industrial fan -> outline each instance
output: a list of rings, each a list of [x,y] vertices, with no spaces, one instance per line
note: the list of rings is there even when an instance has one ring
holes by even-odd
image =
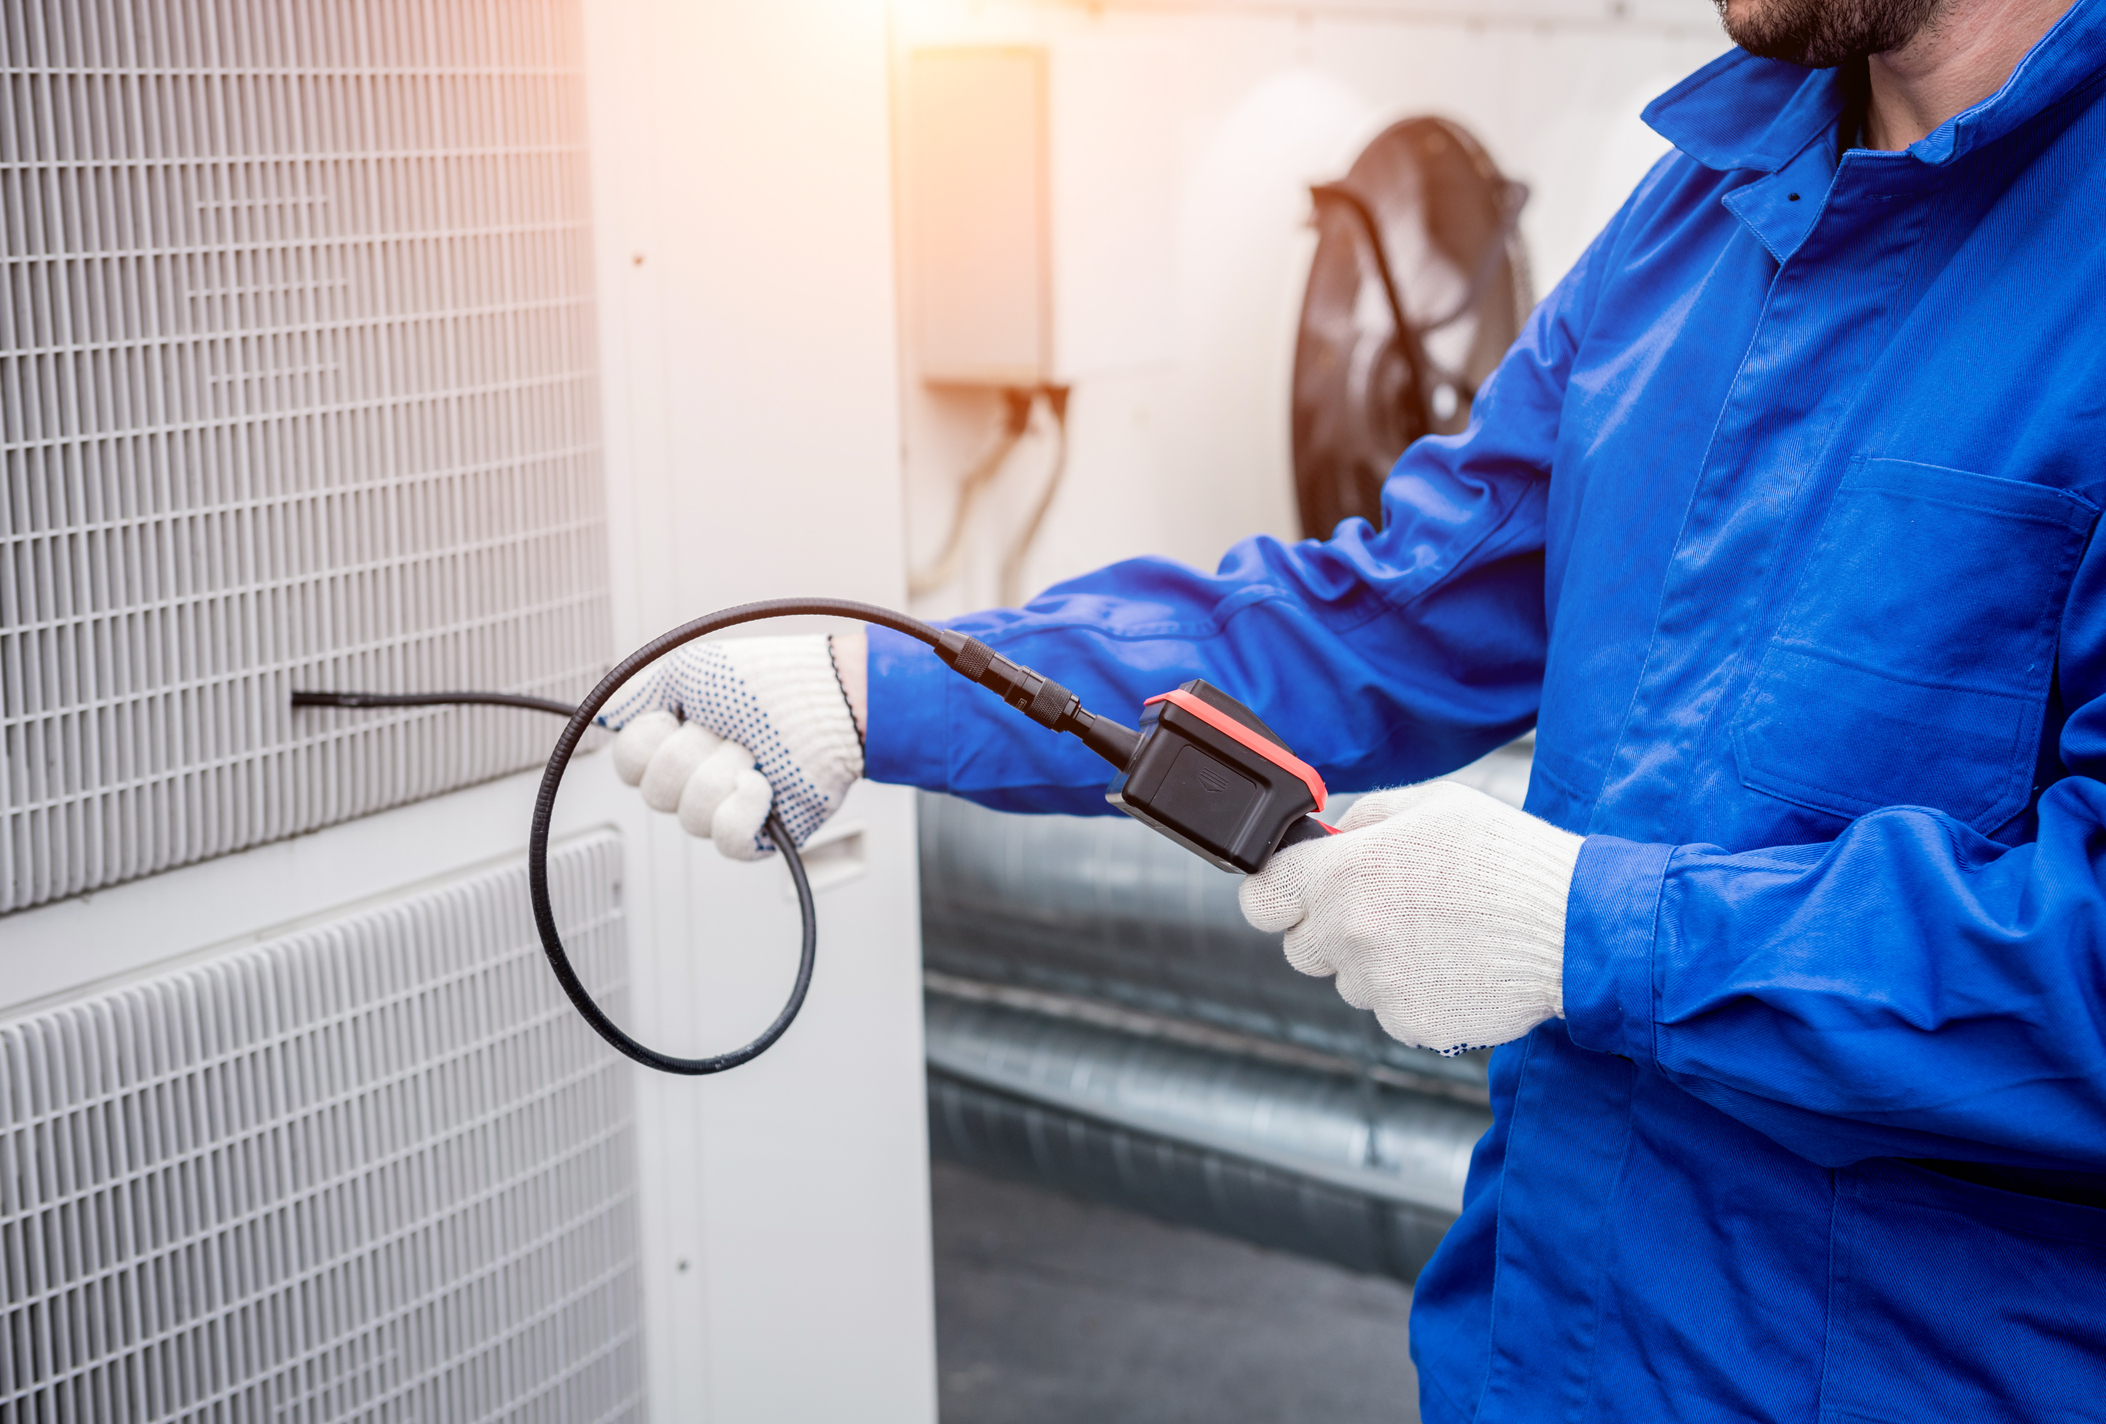
[[[1319,238],[1301,312],[1293,384],[1292,439],[1299,511],[1304,535],[1326,539],[1341,519],[1358,515],[1380,526],[1380,490],[1393,463],[1412,441],[1427,433],[1452,433],[1466,426],[1475,394],[1511,344],[1532,304],[1526,260],[1516,226],[1528,189],[1502,176],[1483,148],[1466,130],[1448,120],[1421,117],[1395,123],[1366,146],[1342,181],[1312,187]]]

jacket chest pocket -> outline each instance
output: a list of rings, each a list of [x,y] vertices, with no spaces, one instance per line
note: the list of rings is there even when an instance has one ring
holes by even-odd
[[[2076,495],[2048,487],[1896,460],[1859,459],[1837,492],[1805,573],[1737,711],[1731,731],[1741,782],[1751,789],[1848,819],[1888,805],[1918,805],[1941,810],[1983,832],[1992,831],[2028,805],[2062,606],[2097,509]]]

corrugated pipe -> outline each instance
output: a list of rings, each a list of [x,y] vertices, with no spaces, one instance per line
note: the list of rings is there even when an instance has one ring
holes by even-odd
[[[936,981],[927,997],[932,1141],[939,1155],[1149,1211],[1155,1215],[1372,1272],[1412,1281],[1458,1212],[1470,1151],[1490,1120],[1482,1107],[1391,1088],[1353,1077],[1141,1035],[957,992],[961,985]]]
[[[947,797],[923,796],[920,811],[931,1138],[937,1154],[1365,1271],[1413,1280],[1459,1208],[1471,1148],[1489,1125],[1482,1057],[1447,1060],[1391,1041],[1367,1014],[1341,1002],[1329,982],[1298,975],[1283,962],[1277,938],[1250,930],[1236,907],[1237,880],[1125,818],[1017,817]],[[1494,794],[1525,784],[1525,752],[1472,769]]]
[[[927,967],[956,977],[1089,999],[1313,1050],[1420,1079],[1483,1090],[1482,1056],[1451,1059],[1405,1046],[1383,1034],[1371,1014],[1343,1003],[1330,981],[1297,974],[1283,962],[1279,937],[1252,930],[1236,905],[1239,880],[1126,817],[1015,816],[994,812],[954,798],[924,795],[919,806],[924,956]]]

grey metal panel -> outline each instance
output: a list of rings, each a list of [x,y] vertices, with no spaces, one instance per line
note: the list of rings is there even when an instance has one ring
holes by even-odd
[[[632,1073],[577,1020],[545,970],[528,908],[523,866],[473,875],[318,927],[0,1024],[0,1418],[30,1420],[631,1420],[643,1416]],[[625,996],[620,841],[604,833],[551,854],[553,891],[580,974],[618,1016]]]
[[[301,684],[411,691],[466,687],[577,696],[602,669],[609,634],[577,0],[144,0],[122,5],[16,0],[0,7],[0,912],[322,826],[535,764],[546,753],[547,728],[501,711],[290,712],[286,694]]]

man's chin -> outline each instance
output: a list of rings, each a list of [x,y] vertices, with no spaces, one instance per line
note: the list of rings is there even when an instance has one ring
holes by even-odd
[[[1926,25],[1941,0],[1714,0],[1729,38],[1748,53],[1809,68],[1829,68],[1902,47]]]

